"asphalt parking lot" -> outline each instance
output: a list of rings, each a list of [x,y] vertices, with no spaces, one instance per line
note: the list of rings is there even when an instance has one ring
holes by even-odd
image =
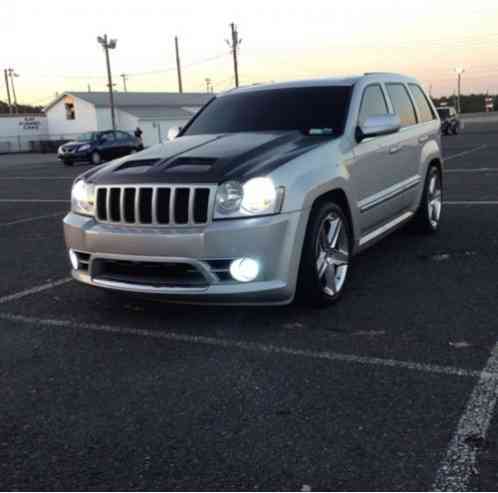
[[[440,233],[430,238],[399,231],[355,259],[350,285],[341,303],[327,310],[309,311],[293,306],[277,308],[238,308],[171,305],[111,295],[70,282],[61,226],[73,178],[88,167],[65,168],[50,155],[0,155],[0,416],[0,490],[126,490],[130,489],[235,490],[389,490],[468,489],[494,490],[498,488],[498,413],[495,407],[498,384],[498,288],[498,123],[468,125],[462,135],[445,138],[445,209]]]

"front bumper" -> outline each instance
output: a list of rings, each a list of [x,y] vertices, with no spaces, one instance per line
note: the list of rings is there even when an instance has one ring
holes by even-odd
[[[115,225],[99,223],[92,218],[70,213],[64,219],[64,232],[67,247],[83,254],[88,262],[83,270],[73,270],[72,274],[75,279],[86,284],[107,289],[151,295],[160,295],[168,301],[225,304],[287,304],[293,300],[307,215],[300,211],[272,216],[236,220],[216,221],[202,227],[141,227],[130,225]],[[138,277],[134,280],[111,279],[100,276],[98,264],[108,262],[129,262],[139,266],[144,263],[189,265],[205,278],[205,284],[198,286],[148,284]],[[244,283],[234,281],[230,276],[221,278],[216,271],[216,263],[229,261],[241,257],[250,257],[258,260],[262,269],[256,281]]]
[[[57,154],[57,158],[62,161],[72,161],[70,162],[79,161],[86,161],[90,160],[91,153],[89,151],[77,152],[67,151],[65,152],[58,152]]]

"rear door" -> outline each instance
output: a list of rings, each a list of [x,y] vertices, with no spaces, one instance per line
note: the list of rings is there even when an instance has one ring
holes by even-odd
[[[134,146],[133,145],[131,136],[127,133],[122,131],[115,131],[116,139],[116,153],[117,157],[128,155],[131,151]]]
[[[117,142],[113,131],[103,132],[100,136],[99,147],[99,151],[103,159],[107,160],[112,159],[117,156]]]
[[[416,191],[422,179],[419,174],[420,152],[420,146],[419,137],[421,136],[416,109],[409,93],[408,88],[404,83],[398,82],[386,83],[386,87],[394,112],[400,117],[401,123],[401,129],[399,133],[389,137],[392,141],[388,143],[390,155],[395,161],[394,173],[396,185],[396,198],[394,201],[395,207],[400,211],[410,208],[411,204],[411,199]]]

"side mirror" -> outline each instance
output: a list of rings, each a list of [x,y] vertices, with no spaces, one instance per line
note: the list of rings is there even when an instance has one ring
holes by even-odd
[[[175,139],[181,131],[182,129],[182,127],[172,127],[168,130],[167,139],[171,141]]]
[[[370,138],[374,137],[387,135],[395,133],[399,131],[401,127],[400,119],[397,115],[390,114],[386,115],[376,116],[369,117],[361,124],[356,128],[356,141],[359,143],[366,138]]]

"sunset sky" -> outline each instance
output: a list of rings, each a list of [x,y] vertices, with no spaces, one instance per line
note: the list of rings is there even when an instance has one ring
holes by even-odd
[[[18,0],[14,2],[1,2],[0,68],[13,67],[21,76],[15,80],[18,101],[44,105],[58,92],[74,90],[105,90],[106,79],[104,53],[96,41],[96,36],[105,33],[118,40],[117,49],[111,52],[112,71],[118,90],[122,89],[121,73],[129,74],[128,91],[177,91],[173,38],[179,35],[185,91],[204,91],[206,76],[213,81],[215,92],[233,87],[233,65],[225,40],[229,35],[229,22],[236,22],[242,40],[240,48],[240,75],[242,84],[360,73],[367,71],[396,71],[416,76],[436,96],[453,92],[455,87],[455,67],[464,67],[463,92],[498,92],[498,0],[409,1],[377,0],[291,2],[277,0],[185,1],[119,0],[70,2],[59,0],[44,1]],[[6,99],[3,69],[0,84],[0,99]]]

